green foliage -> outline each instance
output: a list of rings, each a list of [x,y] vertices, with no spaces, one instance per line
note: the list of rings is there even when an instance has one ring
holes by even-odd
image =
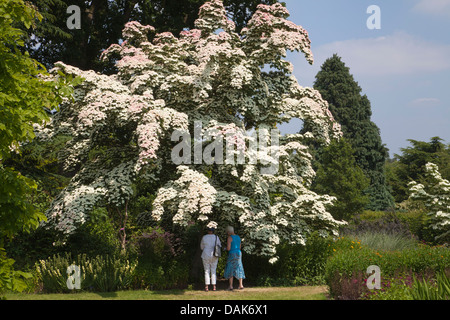
[[[78,230],[68,237],[53,229],[41,227],[28,233],[22,232],[16,234],[14,238],[6,244],[6,249],[10,257],[14,259],[17,267],[26,270],[33,266],[37,260],[44,260],[51,256],[58,254],[65,254],[69,251],[72,255],[85,254],[89,257],[93,257],[101,255],[113,255],[118,253],[120,246],[117,237],[117,233],[111,221],[102,208],[94,210],[85,224],[80,227]]]
[[[6,238],[10,238],[19,231],[29,231],[35,228],[39,225],[39,221],[44,220],[45,216],[32,205],[29,200],[32,194],[36,192],[37,187],[34,181],[23,176],[19,173],[10,168],[5,168],[0,163],[0,243]]]
[[[0,248],[0,294],[3,291],[15,291],[22,292],[27,286],[25,279],[28,279],[33,276],[29,273],[14,270],[13,266],[15,262],[13,259],[7,258],[4,248]]]
[[[318,90],[326,101],[328,101],[330,110],[337,122],[341,124],[344,136],[351,145],[355,152],[355,157],[356,163],[370,180],[370,184],[366,191],[371,200],[366,208],[373,210],[384,210],[393,206],[393,200],[386,184],[385,178],[384,165],[387,155],[387,149],[382,143],[379,128],[370,120],[372,115],[370,102],[366,95],[361,94],[362,90],[354,79],[349,70],[337,55],[335,55],[325,61],[317,75],[314,85],[314,89]]]
[[[327,147],[322,150],[320,157],[316,178],[312,186],[312,190],[322,194],[328,194],[337,198],[337,200],[329,210],[333,217],[338,220],[348,220],[357,213],[361,213],[368,202],[368,198],[363,192],[368,187],[369,183],[362,170],[356,165],[351,146],[343,138],[339,141],[334,141]]]
[[[15,235],[14,239],[5,244],[5,248],[9,256],[16,261],[15,265],[18,269],[25,270],[34,269],[34,265],[37,260],[45,259],[50,256],[62,252],[57,244],[60,242],[57,240],[60,236],[55,230],[48,230],[41,228],[39,228],[29,233],[25,232],[21,232]]]
[[[29,230],[35,227],[43,217],[31,204],[28,195],[36,191],[36,184],[31,180],[24,177],[13,168],[7,166],[5,162],[10,156],[11,152],[20,152],[20,144],[32,140],[34,136],[33,126],[49,120],[47,111],[57,108],[62,99],[72,93],[71,85],[79,83],[81,79],[72,79],[61,74],[59,79],[50,81],[46,78],[47,74],[45,68],[38,62],[30,58],[27,52],[22,52],[24,32],[12,26],[16,24],[22,24],[27,28],[33,26],[36,20],[42,17],[29,5],[20,0],[9,0],[0,2],[0,129],[0,219],[1,223],[0,234],[0,241],[20,230]]]
[[[341,234],[347,237],[358,239],[359,242],[368,247],[377,250],[393,251],[416,247],[419,239],[413,231],[417,231],[412,226],[419,228],[415,225],[421,223],[423,215],[412,217],[405,213],[402,214],[389,212],[366,211],[350,221],[350,224],[342,230]]]
[[[20,152],[20,144],[34,139],[33,125],[41,123],[49,119],[47,111],[55,109],[65,96],[72,92],[65,86],[73,79],[68,79],[63,76],[58,80],[48,81],[45,68],[38,62],[30,58],[28,53],[21,50],[24,44],[24,32],[14,26],[20,25],[27,29],[35,25],[36,20],[42,19],[41,15],[28,4],[21,0],[0,1],[0,248],[3,248],[5,239],[11,239],[14,234],[20,231],[29,231],[37,227],[40,221],[46,218],[31,203],[31,197],[37,190],[36,183],[20,174],[12,167],[8,167],[5,163],[12,152]],[[22,288],[15,279],[19,271],[12,271],[12,260],[6,258],[2,251],[0,271],[2,278],[0,288]],[[6,278],[11,275],[10,281]]]
[[[450,145],[445,145],[440,137],[432,137],[429,142],[420,141],[409,139],[411,146],[401,149],[401,155],[394,154],[394,159],[386,163],[386,170],[387,180],[391,189],[396,202],[400,203],[408,199],[409,195],[408,183],[413,180],[419,183],[423,183],[425,176],[425,165],[430,162],[438,165],[443,178],[450,181]]]
[[[190,263],[187,263],[181,244],[181,239],[177,237],[173,234],[165,231],[160,228],[151,228],[151,227],[138,232],[131,237],[129,245],[129,254],[138,261],[136,269],[133,278],[133,287],[136,288],[156,290],[186,287],[188,280]]]
[[[71,93],[65,84],[66,80],[64,76],[59,81],[49,81],[45,78],[47,74],[45,68],[35,60],[30,58],[28,52],[22,53],[21,48],[24,44],[24,32],[12,26],[15,22],[22,22],[28,29],[34,24],[36,19],[43,18],[31,6],[27,5],[21,0],[7,0],[0,3],[0,103],[1,107],[0,112],[0,159],[6,159],[12,150],[17,150],[20,142],[34,139],[33,124],[49,120],[47,111],[55,109],[62,100],[62,97]]]
[[[411,295],[414,300],[450,300],[450,276],[449,278],[443,270],[436,275],[436,283],[431,284],[424,279],[420,280],[414,278],[414,286]]]
[[[96,208],[91,213],[87,222],[81,226],[64,241],[66,241],[65,245],[61,247],[61,250],[69,252],[73,254],[87,254],[88,256],[105,255],[113,255],[119,253],[120,244],[117,235],[117,231],[112,220],[108,215],[105,208]]]
[[[81,271],[81,290],[85,290],[101,292],[108,292],[129,289],[131,285],[132,277],[136,264],[119,255],[89,257],[83,253],[76,256],[67,253],[64,255],[55,255],[45,260],[41,260],[35,264],[38,279],[42,284],[44,292],[51,293],[57,293],[70,292],[67,285],[68,274],[67,273],[67,268],[72,265],[79,266]]]
[[[298,245],[282,245],[280,249],[280,255],[279,264],[275,264],[274,267],[278,269],[278,277],[280,278],[284,277],[291,280],[293,285],[317,285],[325,283],[323,277],[327,260],[332,255],[332,248],[331,246],[333,242],[331,238],[324,238],[315,233],[309,237],[304,246]]]
[[[333,253],[332,248],[333,240],[330,238],[325,238],[314,232],[308,239],[304,245],[293,245],[285,243],[280,245],[277,249],[279,258],[275,264],[270,264],[266,259],[255,256],[244,256],[243,259],[244,268],[249,281],[261,286],[287,286],[310,285],[319,285],[324,284],[325,267],[328,259]]]

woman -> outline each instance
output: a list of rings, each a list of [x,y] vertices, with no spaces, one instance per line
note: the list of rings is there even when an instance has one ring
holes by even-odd
[[[224,277],[229,280],[229,290],[233,290],[233,276],[239,280],[239,289],[244,289],[243,284],[243,279],[245,279],[245,276],[242,262],[241,241],[240,237],[234,233],[234,228],[230,226],[226,228],[228,236],[227,243],[228,256],[227,263],[225,268]]]
[[[211,226],[207,226],[207,234],[203,236],[200,246],[202,250],[202,254],[201,256],[203,263],[205,274],[205,291],[209,291],[209,285],[212,284],[213,286],[213,291],[216,291],[216,271],[219,257],[214,256],[214,250],[216,243],[221,248],[221,243],[219,238],[214,234],[215,228]]]

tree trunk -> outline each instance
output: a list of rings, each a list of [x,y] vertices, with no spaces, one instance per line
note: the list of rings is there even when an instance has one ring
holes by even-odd
[[[190,276],[193,281],[196,282],[204,281],[203,274],[203,263],[201,257],[202,251],[200,247],[200,243],[202,238],[202,234],[200,232],[198,235],[197,247],[194,255],[192,259],[192,265],[190,273]]]

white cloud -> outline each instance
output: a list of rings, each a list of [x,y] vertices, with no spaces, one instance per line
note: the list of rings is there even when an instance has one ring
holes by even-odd
[[[316,63],[320,64],[335,53],[339,55],[354,74],[361,76],[382,76],[409,75],[433,72],[437,72],[450,69],[450,45],[439,44],[426,41],[415,36],[402,32],[397,32],[389,36],[374,38],[354,39],[334,42],[320,46],[314,50],[316,57]]]
[[[438,16],[445,16],[450,17],[450,0],[421,0],[413,7],[413,11],[416,12]]]
[[[419,98],[410,102],[410,105],[415,106],[425,107],[429,107],[437,105],[441,103],[441,100],[437,98]]]

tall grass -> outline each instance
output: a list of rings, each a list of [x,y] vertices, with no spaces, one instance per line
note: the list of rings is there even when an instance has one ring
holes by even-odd
[[[355,236],[362,244],[370,248],[375,250],[386,251],[401,251],[407,249],[412,249],[416,248],[418,243],[413,237],[398,233],[380,232],[376,232],[366,231],[368,232],[361,233]]]

